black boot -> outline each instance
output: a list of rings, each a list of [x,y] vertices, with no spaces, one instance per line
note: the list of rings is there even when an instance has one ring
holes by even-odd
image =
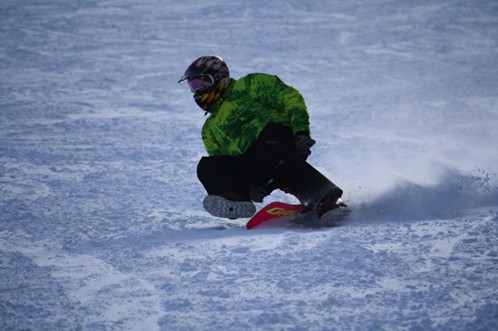
[[[326,199],[336,201],[342,196],[343,191],[312,166],[305,161],[297,157],[288,157],[277,166],[274,177],[281,189],[296,196],[300,201],[311,209],[317,209],[320,203]]]

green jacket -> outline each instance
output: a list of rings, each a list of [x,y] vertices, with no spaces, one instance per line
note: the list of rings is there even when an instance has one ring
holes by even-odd
[[[237,80],[232,79],[228,88],[222,96],[208,110],[211,114],[206,121],[202,129],[202,137],[206,150],[210,156],[219,155],[240,155],[246,152],[256,141],[264,127],[270,123],[279,123],[291,127],[295,134],[302,131],[309,132],[309,115],[303,98],[299,91],[283,83],[277,76],[255,73],[243,77]]]

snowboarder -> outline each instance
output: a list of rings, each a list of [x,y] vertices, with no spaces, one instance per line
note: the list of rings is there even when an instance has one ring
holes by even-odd
[[[343,191],[318,171],[306,161],[315,142],[310,136],[309,116],[305,102],[299,91],[287,85],[276,76],[262,73],[249,74],[237,80],[230,77],[228,66],[220,56],[203,56],[193,61],[178,82],[187,81],[197,105],[209,115],[202,128],[202,139],[209,156],[202,157],[197,168],[197,175],[208,194],[203,201],[204,209],[214,216],[233,219],[253,216],[256,210],[254,202],[260,202],[276,188],[295,196],[310,209],[315,210],[319,218],[324,221],[343,216],[350,211],[341,199]]]

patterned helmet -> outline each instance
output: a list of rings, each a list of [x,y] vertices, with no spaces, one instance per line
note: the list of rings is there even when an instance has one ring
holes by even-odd
[[[186,80],[192,80],[199,77],[208,76],[212,77],[213,83],[212,85],[215,86],[220,82],[225,79],[230,77],[228,68],[225,62],[221,57],[217,56],[202,56],[195,60],[187,69],[184,74],[179,81],[180,82]]]
[[[231,79],[230,77],[228,68],[224,60],[218,56],[204,56],[195,60],[187,69],[184,75],[180,78],[179,83],[186,80],[192,92],[194,93],[193,97],[198,106],[207,112],[212,112],[212,106],[219,100],[221,96],[229,87]]]

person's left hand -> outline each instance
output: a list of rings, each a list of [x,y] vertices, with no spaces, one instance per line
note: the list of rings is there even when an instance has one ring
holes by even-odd
[[[264,186],[260,185],[256,185],[256,186],[251,187],[249,191],[250,199],[255,202],[259,202],[259,203],[263,202],[264,198],[270,194],[266,188]]]

